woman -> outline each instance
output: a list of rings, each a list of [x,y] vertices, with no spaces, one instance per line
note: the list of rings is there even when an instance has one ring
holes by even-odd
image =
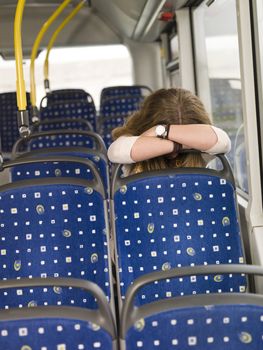
[[[129,164],[125,169],[125,175],[147,171],[170,168],[181,167],[198,167],[207,165],[204,157],[200,154],[194,153],[179,153],[180,149],[196,149],[211,154],[226,153],[230,151],[231,147],[231,143],[227,134],[222,130],[216,127],[212,126],[208,115],[200,99],[189,91],[178,88],[158,90],[146,98],[140,110],[129,117],[124,126],[113,129],[113,135],[114,141],[109,148],[108,153],[109,160],[114,163]]]

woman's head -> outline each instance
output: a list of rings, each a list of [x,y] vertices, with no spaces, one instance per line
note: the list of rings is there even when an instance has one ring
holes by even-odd
[[[123,135],[129,135],[138,136],[150,128],[156,125],[161,124],[211,124],[211,122],[203,104],[200,99],[189,91],[179,88],[172,88],[170,89],[160,89],[148,96],[143,103],[140,109],[127,119],[127,121],[123,126],[113,130],[113,138],[115,139]]]
[[[139,111],[135,112],[132,116],[129,117],[124,125],[113,130],[113,138],[116,139],[121,136],[128,135],[138,136],[155,125],[162,124],[211,124],[208,114],[205,109],[203,104],[200,99],[189,91],[179,88],[173,88],[169,89],[160,89],[148,96],[144,101]],[[178,167],[204,166],[205,165],[202,158],[199,154],[190,153],[188,154],[180,154],[174,159],[169,159],[165,157],[160,157],[137,163],[133,167],[132,172],[138,172]]]

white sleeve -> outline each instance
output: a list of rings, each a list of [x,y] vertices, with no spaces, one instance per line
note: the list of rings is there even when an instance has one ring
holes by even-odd
[[[108,157],[111,162],[115,163],[124,164],[128,164],[135,163],[131,157],[131,150],[133,146],[133,145],[139,137],[140,136],[121,136],[111,144],[108,150]]]
[[[217,140],[216,144],[204,152],[211,154],[228,153],[231,149],[231,141],[229,137],[226,132],[221,129],[214,126],[211,126],[217,136]]]

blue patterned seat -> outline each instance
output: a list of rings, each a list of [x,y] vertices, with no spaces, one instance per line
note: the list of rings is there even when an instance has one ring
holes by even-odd
[[[106,153],[106,148],[104,142],[102,138],[99,134],[89,131],[73,130],[55,130],[31,134],[27,139],[21,138],[15,143],[12,152],[12,158],[14,158],[21,152],[26,152],[44,149],[59,147],[83,147],[97,150],[103,153]]]
[[[125,86],[111,86],[103,88],[101,92],[100,100],[100,104],[101,106],[103,102],[109,98],[123,96],[146,96],[150,94],[152,92],[150,88],[146,86],[142,85],[130,85]]]
[[[96,130],[96,109],[93,100],[89,101],[81,100],[72,100],[66,101],[60,101],[47,105],[47,107],[42,107],[40,110],[40,121],[44,121],[48,120],[52,121],[52,119],[61,119],[66,120],[67,118],[74,119],[83,119],[89,121],[93,128],[93,130]],[[50,130],[50,125],[48,124],[40,126],[42,131],[46,130]]]
[[[27,179],[51,177],[73,177],[91,179],[93,178],[93,174],[87,166],[76,163],[71,163],[66,160],[64,161],[54,161],[53,163],[47,162],[32,164],[23,164],[12,167],[11,174],[11,180],[15,181]],[[19,157],[20,159],[51,157],[49,156],[58,157],[79,157],[83,159],[88,159],[97,169],[102,178],[105,190],[108,191],[109,187],[109,166],[107,156],[103,153],[96,150],[78,147],[59,147],[46,150],[41,150],[28,152]]]
[[[263,348],[263,296],[246,293],[229,293],[187,296],[163,300],[138,308],[133,307],[135,296],[143,285],[143,279],[139,278],[129,290],[123,309],[121,324],[120,336],[123,350],[149,349],[182,350],[220,350],[224,349],[233,350],[257,350]],[[210,266],[209,272],[214,272],[218,274],[244,272],[250,274],[263,275],[262,267],[247,265],[222,266]],[[182,277],[186,271],[179,272],[183,269],[175,269],[175,274],[171,269],[170,273],[153,273],[145,277],[145,283],[149,283],[162,278]],[[188,268],[187,275],[194,275],[198,273],[198,268]],[[205,273],[204,266],[201,273]]]
[[[100,113],[97,124],[98,130],[101,135],[102,135],[106,145],[108,147],[112,141],[111,136],[111,131],[115,128],[122,125],[127,117],[139,109],[140,105],[143,100],[143,96],[121,96],[107,99],[103,102],[100,108]]]
[[[17,120],[17,107],[16,92],[9,92],[7,93],[0,93],[0,137],[1,141],[2,151],[8,153],[12,151],[12,147],[19,137],[18,127]],[[27,92],[27,105],[30,106],[30,96]]]
[[[96,298],[99,308],[95,311],[82,308],[58,306],[40,307],[17,309],[6,311],[0,311],[0,349],[12,350],[21,349],[25,350],[42,349],[50,350],[85,349],[99,349],[112,350],[116,349],[117,336],[116,335],[116,328],[113,317],[106,300],[105,296],[99,288],[91,283],[87,282],[82,285],[88,295],[91,290]],[[35,280],[28,280],[28,285],[32,284]],[[76,283],[71,278],[72,285],[74,288]],[[15,288],[19,288],[19,283],[17,283]],[[49,281],[49,278],[43,281]]]
[[[84,119],[64,118],[66,119],[57,118],[55,118],[51,120],[47,120],[39,122],[38,124],[33,126],[32,130],[33,132],[37,132],[53,130],[58,130],[63,129],[70,130],[72,129],[77,130],[82,130],[93,131],[93,128],[90,122]]]
[[[73,277],[92,281],[100,286],[111,301],[111,269],[108,248],[109,234],[108,230],[107,207],[106,195],[99,175],[95,168],[91,168],[95,179],[89,180],[70,178],[56,178],[23,180],[0,187],[0,229],[1,245],[0,254],[1,280],[26,277]],[[47,297],[44,293],[38,290],[28,290],[20,292],[16,291],[11,295],[2,291],[0,298],[0,307],[34,304],[44,304]],[[74,293],[70,290],[65,291],[55,288],[48,295],[48,301],[54,300],[58,303],[66,302],[81,306],[94,307],[94,301],[87,298],[81,293]],[[16,161],[4,165],[4,169],[17,165]],[[31,160],[27,162],[41,162],[41,160]],[[83,165],[89,161],[82,160]],[[82,162],[75,157],[74,161]]]
[[[227,168],[225,173],[205,168],[184,168],[133,175],[123,179],[117,174],[113,183],[113,205],[112,222],[117,249],[119,274],[120,296],[124,298],[127,288],[138,277],[154,271],[164,271],[176,267],[216,264],[226,264],[243,263],[244,259],[242,243],[236,210],[235,189],[228,163],[224,157],[220,156]],[[148,286],[140,294],[137,301],[139,305],[163,298],[177,295],[220,292],[244,292],[246,288],[246,279],[241,276],[220,276],[181,278],[173,282],[167,280],[152,286]]]
[[[45,101],[47,105],[61,101],[74,100],[82,100],[90,102],[94,100],[93,99],[91,95],[84,90],[82,89],[56,89],[58,90],[53,90],[47,93],[47,95],[43,97],[40,104],[42,106]]]

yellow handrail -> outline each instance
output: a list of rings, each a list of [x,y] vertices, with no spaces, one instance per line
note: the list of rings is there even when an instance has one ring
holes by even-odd
[[[18,0],[15,16],[14,27],[14,45],[16,65],[16,80],[17,102],[17,106],[19,111],[26,110],[27,106],[26,93],[24,77],[23,70],[23,58],[22,47],[21,30],[21,26],[24,8],[26,0]]]
[[[70,2],[72,0],[64,0],[62,3],[54,12],[44,24],[38,34],[33,46],[31,54],[30,73],[30,96],[31,102],[33,109],[36,108],[36,94],[35,73],[35,58],[36,58],[39,46],[44,35],[50,26],[59,15]]]
[[[73,10],[63,21],[56,30],[52,36],[50,40],[48,45],[47,50],[46,56],[44,64],[44,76],[45,88],[48,88],[49,90],[49,78],[48,80],[49,74],[49,57],[50,51],[52,48],[56,40],[58,35],[64,28],[74,17],[84,5],[87,0],[82,0]]]

